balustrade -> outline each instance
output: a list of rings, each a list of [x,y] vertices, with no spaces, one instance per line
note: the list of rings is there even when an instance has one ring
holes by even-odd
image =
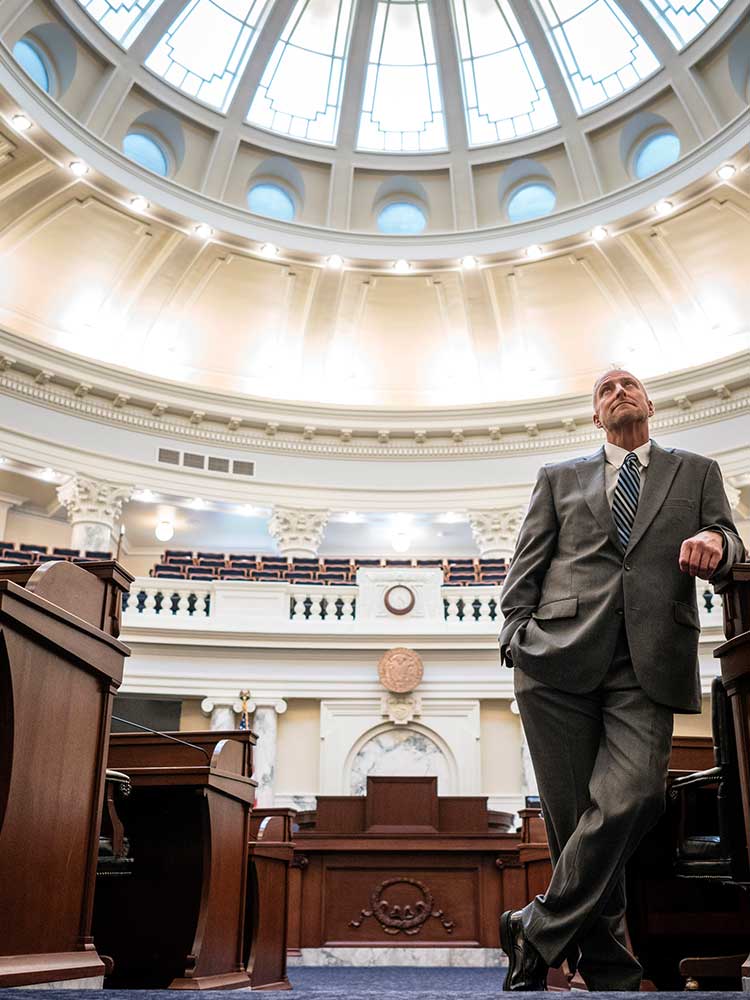
[[[138,578],[132,586],[123,617],[124,626],[210,628],[228,628],[240,631],[267,630],[290,631],[345,631],[357,628],[358,586],[309,584],[280,581],[248,582],[171,580],[163,578]],[[444,611],[444,623],[450,630],[496,633],[501,623],[500,601],[502,590],[501,585],[469,586],[443,585],[441,589]],[[703,581],[698,581],[697,593],[701,624],[704,629],[722,628],[722,599]],[[434,627],[433,623],[425,627],[427,631]]]

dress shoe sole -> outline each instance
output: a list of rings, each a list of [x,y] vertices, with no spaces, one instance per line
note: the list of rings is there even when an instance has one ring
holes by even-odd
[[[513,937],[510,924],[512,911],[507,911],[501,916],[500,929],[501,945],[508,959],[508,965],[503,988],[504,991],[510,991],[510,982],[513,971],[514,961],[514,954]]]

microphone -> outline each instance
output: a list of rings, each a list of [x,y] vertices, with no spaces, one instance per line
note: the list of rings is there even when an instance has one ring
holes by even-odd
[[[203,754],[210,763],[211,758],[208,752],[203,747],[178,738],[168,733],[159,731],[125,719],[112,715],[112,720],[131,726],[138,729],[178,743],[199,751]]]

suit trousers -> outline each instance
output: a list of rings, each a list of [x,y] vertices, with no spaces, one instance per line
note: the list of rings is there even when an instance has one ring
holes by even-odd
[[[586,693],[562,692],[526,675],[518,666],[514,670],[515,692],[536,775],[554,868],[548,890],[525,907],[521,916],[526,935],[549,965],[557,965],[577,947],[580,951],[579,969],[590,990],[638,990],[643,969],[626,947],[624,864],[663,811],[673,723],[673,709],[650,700],[640,686],[633,670],[623,627],[611,665],[598,688]]]

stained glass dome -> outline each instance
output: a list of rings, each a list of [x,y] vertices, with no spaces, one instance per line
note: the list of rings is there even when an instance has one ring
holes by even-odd
[[[715,19],[729,0],[449,0],[446,4],[425,0],[197,0],[167,5],[163,0],[77,0],[93,19],[126,50],[136,45],[148,70],[175,88],[222,114],[233,114],[266,131],[321,144],[338,144],[345,87],[356,88],[358,109],[346,126],[354,136],[353,149],[393,153],[430,153],[450,146],[446,122],[446,87],[460,85],[469,147],[500,143],[553,128],[568,112],[564,92],[577,115],[583,115],[630,91],[660,70],[668,50],[681,51]]]

